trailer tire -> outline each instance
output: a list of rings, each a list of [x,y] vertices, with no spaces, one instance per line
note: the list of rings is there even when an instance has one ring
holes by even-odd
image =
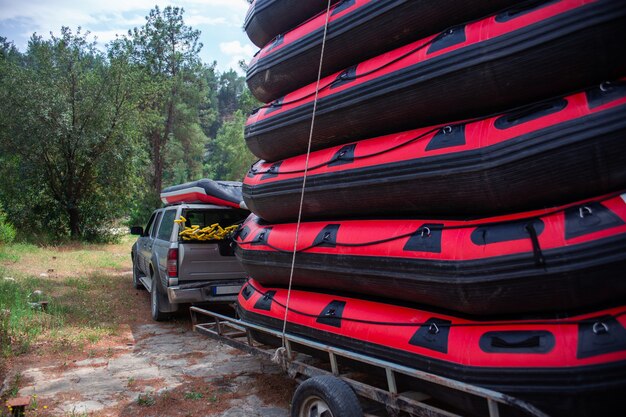
[[[350,386],[345,382],[333,376],[325,375],[310,378],[299,385],[294,394],[291,409],[291,417],[311,417],[315,416],[324,417],[363,417],[362,408],[356,395]]]

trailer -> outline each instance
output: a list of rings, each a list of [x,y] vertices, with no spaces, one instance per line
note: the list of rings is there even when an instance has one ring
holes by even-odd
[[[190,310],[193,328],[195,332],[205,335],[245,352],[263,357],[279,364],[288,376],[300,383],[292,397],[291,417],[379,417],[383,416],[460,417],[464,415],[458,404],[443,403],[420,391],[403,391],[398,381],[413,380],[416,385],[425,384],[460,393],[485,402],[486,416],[499,417],[503,409],[512,410],[516,415],[542,417],[550,417],[532,405],[512,396],[373,357],[353,352],[292,334],[285,333],[213,311],[194,306]],[[271,341],[283,341],[278,347]]]

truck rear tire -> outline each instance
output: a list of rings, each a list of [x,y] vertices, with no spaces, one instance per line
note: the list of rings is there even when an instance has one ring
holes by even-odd
[[[139,279],[139,274],[140,276],[139,270],[136,264],[134,258],[132,263],[133,267],[133,280],[132,284],[135,289],[144,289],[143,285]]]
[[[291,409],[291,417],[363,417],[362,408],[356,395],[349,385],[338,378],[331,376],[325,375],[310,378],[299,385],[294,394]]]
[[[160,288],[157,282],[158,277],[152,277],[151,292],[151,315],[153,320],[158,322],[161,321],[165,321],[170,318],[170,314],[162,311],[163,304],[168,302],[165,295],[161,293]]]

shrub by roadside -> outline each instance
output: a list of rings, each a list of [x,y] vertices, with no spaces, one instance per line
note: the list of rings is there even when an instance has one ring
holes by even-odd
[[[12,224],[9,223],[7,217],[6,213],[0,208],[0,244],[7,244],[12,243],[16,236],[16,231]]]

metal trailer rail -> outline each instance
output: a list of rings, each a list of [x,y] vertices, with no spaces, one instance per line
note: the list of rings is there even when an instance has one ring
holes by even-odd
[[[303,377],[308,378],[321,375],[334,375],[349,384],[357,395],[383,405],[388,410],[405,412],[415,416],[426,417],[462,417],[455,413],[422,402],[430,397],[425,394],[412,392],[406,393],[397,392],[396,375],[400,374],[475,396],[486,400],[489,417],[500,417],[499,405],[502,404],[523,412],[529,416],[550,417],[532,405],[512,396],[466,383],[357,353],[310,340],[286,332],[285,337],[286,353],[279,359],[283,368],[291,378],[296,379]],[[260,343],[256,346],[250,331],[261,332],[282,339],[282,332],[197,307],[191,306],[190,311],[194,331],[213,338],[233,347],[252,354],[264,356],[270,360],[275,357],[277,350],[273,348],[262,348]],[[338,357],[345,358],[379,368],[385,371],[387,389],[382,389],[350,378],[339,373]],[[294,343],[327,353],[332,372],[295,359]],[[212,321],[199,323],[199,316],[209,317]]]

